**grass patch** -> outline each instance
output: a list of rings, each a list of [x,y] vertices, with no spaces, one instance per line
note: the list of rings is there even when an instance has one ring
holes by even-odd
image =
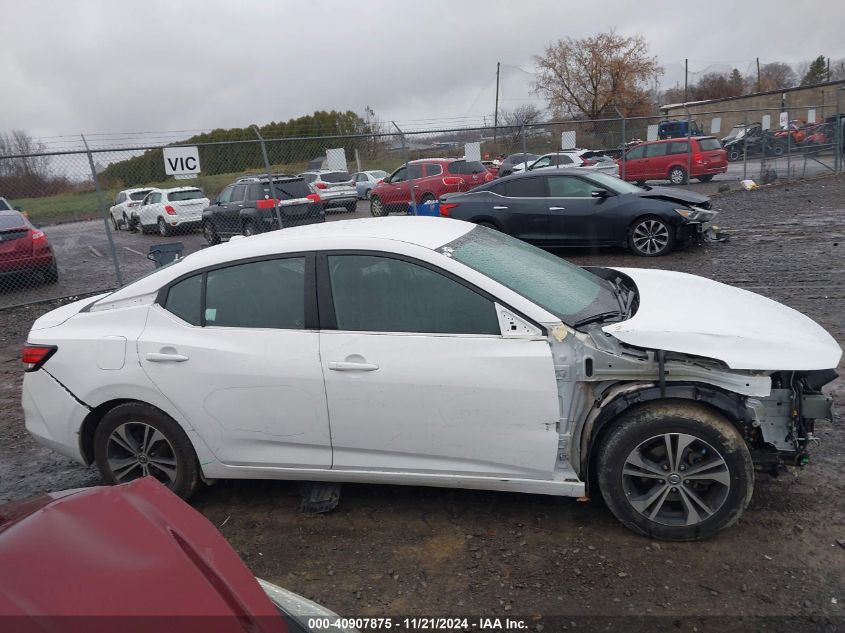
[[[92,191],[70,192],[50,196],[12,199],[9,200],[12,205],[26,212],[33,223],[39,226],[83,220],[98,219],[102,217],[96,192]],[[222,189],[236,179],[245,175],[263,173],[260,169],[243,172],[238,172],[210,175],[201,175],[197,178],[181,180],[171,179],[133,187],[145,187],[168,188],[184,186],[198,186],[212,199],[217,196]],[[390,172],[401,164],[401,158],[388,158],[379,160],[362,161],[362,169],[381,169]],[[273,166],[274,172],[296,174],[306,170],[307,162],[294,164]],[[113,203],[119,191],[126,187],[103,188],[104,205],[107,211]],[[354,162],[348,166],[354,169]]]

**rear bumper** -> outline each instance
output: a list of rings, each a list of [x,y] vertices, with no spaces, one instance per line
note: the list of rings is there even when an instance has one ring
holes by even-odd
[[[81,452],[79,442],[79,428],[90,410],[78,401],[44,369],[38,371],[25,373],[22,392],[22,406],[24,411],[26,428],[36,442],[49,448],[54,451],[83,464],[87,464]]]
[[[726,173],[727,169],[727,165],[712,166],[706,165],[702,165],[698,166],[693,166],[692,173],[692,178],[704,175],[712,175]]]
[[[357,194],[344,194],[334,197],[324,197],[322,193],[320,193],[322,203],[324,207],[332,207],[345,206],[351,204],[357,204],[358,199]]]
[[[0,261],[0,276],[9,275],[9,276],[35,270],[44,270],[50,268],[54,262],[54,257],[52,253],[47,254],[17,259]]]

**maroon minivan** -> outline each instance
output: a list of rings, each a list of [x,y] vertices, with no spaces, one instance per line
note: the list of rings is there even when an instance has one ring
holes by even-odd
[[[727,152],[723,149],[719,140],[711,136],[698,136],[689,138],[676,138],[642,143],[625,152],[624,167],[624,178],[628,181],[634,181],[640,184],[648,180],[668,180],[674,185],[686,184],[691,177],[703,182],[711,181],[714,175],[727,172]],[[622,160],[617,160],[621,176],[623,172]]]
[[[409,187],[408,176],[404,165],[382,180],[371,190],[370,198],[371,214],[375,217],[385,216],[391,211],[406,213],[410,202],[410,191],[413,191],[416,204],[437,200],[442,194],[464,192],[491,180],[493,176],[480,161],[469,161],[462,159],[449,159],[435,158],[410,161],[408,167],[411,182]]]

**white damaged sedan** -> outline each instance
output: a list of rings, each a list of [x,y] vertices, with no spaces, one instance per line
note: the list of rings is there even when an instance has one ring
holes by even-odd
[[[833,380],[842,351],[830,334],[806,316],[764,297],[692,275],[664,271],[602,268],[585,270],[506,235],[464,222],[439,218],[394,217],[325,223],[245,238],[197,252],[116,291],[61,307],[36,320],[23,353],[26,370],[22,397],[27,429],[38,441],[85,464],[96,463],[106,481],[116,483],[151,474],[186,499],[205,481],[221,478],[258,478],[444,486],[580,497],[600,492],[620,521],[638,533],[675,540],[701,539],[735,522],[750,501],[756,470],[804,464],[816,420],[832,418],[831,403],[821,388]]]

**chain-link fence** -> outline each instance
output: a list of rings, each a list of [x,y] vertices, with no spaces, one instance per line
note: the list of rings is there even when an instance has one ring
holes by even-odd
[[[736,110],[665,116],[561,121],[530,125],[431,130],[386,131],[365,134],[194,142],[199,173],[171,175],[164,154],[187,144],[110,147],[80,145],[79,149],[0,156],[0,307],[109,290],[149,272],[154,266],[148,258],[151,247],[180,240],[186,253],[208,245],[201,232],[202,211],[240,178],[259,183],[268,170],[277,175],[270,181],[314,169],[343,167],[351,173],[377,169],[390,174],[410,159],[462,157],[475,142],[482,159],[492,161],[516,154],[528,154],[530,161],[548,154],[545,164],[567,167],[586,161],[588,168],[599,166],[629,181],[715,189],[699,183],[712,181],[736,187],[738,181],[751,179],[759,184],[842,172],[843,116],[835,105],[811,107],[784,117],[780,110]],[[145,205],[151,192],[180,188],[179,203],[193,209],[190,221],[176,223],[159,197],[157,216]],[[369,204],[364,200],[358,203],[359,213],[369,214]],[[355,208],[346,202],[335,217]]]

